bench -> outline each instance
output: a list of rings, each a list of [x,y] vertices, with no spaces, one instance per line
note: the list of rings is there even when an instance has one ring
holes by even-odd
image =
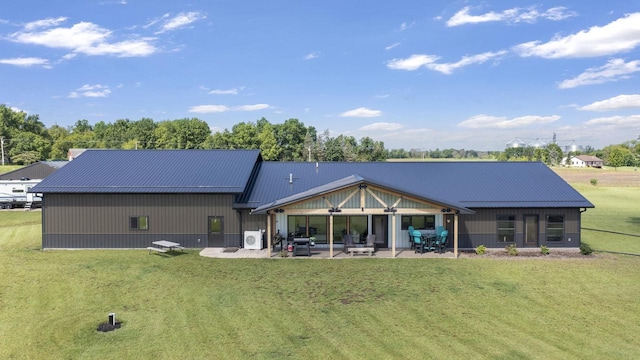
[[[347,252],[350,256],[354,256],[355,253],[360,253],[360,254],[364,253],[368,253],[368,256],[372,256],[374,251],[374,247],[349,247],[348,249],[347,247]]]
[[[180,249],[183,253],[185,248],[185,247],[178,245],[177,246],[173,246],[172,250],[173,249]]]
[[[167,251],[167,250],[155,247],[148,247],[146,248],[149,252],[150,255],[152,251],[155,251],[161,253],[166,253]]]

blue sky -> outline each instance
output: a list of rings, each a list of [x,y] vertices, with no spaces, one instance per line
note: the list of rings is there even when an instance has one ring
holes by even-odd
[[[318,130],[384,141],[386,148],[503,150],[511,139],[551,141],[554,133],[560,146],[574,142],[598,148],[638,138],[640,131],[640,1],[402,1],[173,1],[103,0],[27,1],[4,2],[0,15],[0,103],[38,116],[47,125],[71,126],[80,118],[92,122],[149,117],[156,121],[195,117],[205,120],[214,132],[263,117],[275,124],[294,117]]]

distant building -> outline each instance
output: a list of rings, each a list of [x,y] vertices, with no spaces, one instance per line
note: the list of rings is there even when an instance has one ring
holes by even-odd
[[[585,155],[576,155],[578,156],[573,156],[569,158],[563,158],[562,164],[566,166],[577,167],[587,167],[602,168],[603,164],[603,160],[595,156]]]

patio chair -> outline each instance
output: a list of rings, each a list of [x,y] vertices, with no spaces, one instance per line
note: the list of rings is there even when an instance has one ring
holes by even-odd
[[[373,248],[375,252],[375,242],[376,235],[372,234],[368,234],[366,240],[366,247],[371,248]]]
[[[443,229],[442,233],[438,236],[434,242],[434,251],[439,251],[437,252],[442,253],[444,249],[446,249],[447,240],[448,236],[448,231]]]
[[[414,227],[412,226],[408,226],[408,233],[410,245],[411,250],[412,249],[414,249],[415,245],[414,240],[413,242],[413,237]]]
[[[444,226],[437,226],[435,230],[435,233],[436,237],[440,237],[441,233],[445,230]]]
[[[415,251],[415,253],[423,253],[429,250],[427,246],[426,241],[422,238],[422,234],[419,231],[415,230],[412,233],[412,239],[411,243],[413,244]]]
[[[344,246],[343,250],[346,254],[347,252],[349,247],[354,247],[353,238],[353,236],[349,234],[343,234],[342,237],[343,244]]]

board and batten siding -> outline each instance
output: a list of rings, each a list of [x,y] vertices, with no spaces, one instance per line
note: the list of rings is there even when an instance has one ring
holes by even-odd
[[[239,213],[233,209],[234,194],[63,194],[47,193],[44,201],[43,212],[43,248],[140,248],[149,246],[152,241],[161,240],[175,241],[188,248],[201,248],[207,246],[208,216],[224,216],[225,246],[238,246],[241,240]],[[130,220],[131,216],[148,216],[149,230],[130,230]]]
[[[497,215],[515,215],[515,243],[517,247],[524,247],[524,215],[538,215],[538,246],[545,245],[549,247],[580,247],[580,225],[581,214],[579,208],[501,208],[499,209],[473,209],[477,213],[470,215],[460,215],[459,240],[459,247],[469,249],[482,245],[492,248],[502,248],[514,242],[499,242],[497,238]],[[546,220],[548,215],[564,215],[564,241],[546,242]]]

